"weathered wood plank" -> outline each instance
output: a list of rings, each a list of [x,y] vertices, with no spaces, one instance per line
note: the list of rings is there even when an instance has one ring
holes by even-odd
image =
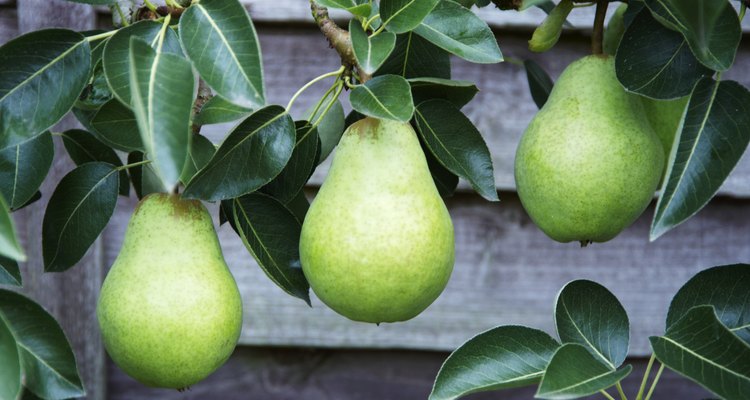
[[[17,36],[18,34],[18,24],[17,13],[14,8],[4,8],[0,7],[0,43],[4,43]]]
[[[237,348],[231,359],[214,374],[185,392],[145,388],[133,380],[111,363],[109,368],[110,386],[108,398],[112,400],[177,400],[220,399],[229,400],[262,399],[266,400],[289,399],[321,400],[342,399],[375,399],[402,400],[427,399],[435,377],[447,353],[396,351],[329,350],[249,348]],[[709,393],[697,385],[668,370],[662,376],[654,394],[655,399],[698,399],[710,397]],[[531,387],[471,395],[464,399],[481,400],[485,399],[526,400],[534,397],[535,387]],[[624,392],[634,398],[647,363],[642,359],[629,359],[635,370],[623,381]],[[600,400],[602,396],[592,396],[591,399]]]

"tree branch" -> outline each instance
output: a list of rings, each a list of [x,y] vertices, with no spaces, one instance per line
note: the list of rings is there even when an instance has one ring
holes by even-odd
[[[323,34],[328,40],[331,47],[335,49],[340,56],[344,66],[350,71],[354,68],[357,70],[360,82],[364,83],[372,77],[365,73],[359,66],[355,57],[349,32],[341,28],[330,18],[327,8],[318,5],[314,0],[310,0],[310,4],[312,15],[316,23]]]

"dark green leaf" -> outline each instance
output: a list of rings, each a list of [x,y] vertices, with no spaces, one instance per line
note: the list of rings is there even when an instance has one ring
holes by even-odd
[[[97,139],[90,133],[86,131],[77,129],[72,129],[62,133],[63,143],[69,155],[75,164],[79,166],[88,162],[99,161],[111,164],[115,166],[122,166],[122,162],[116,152],[106,145]],[[124,196],[129,196],[129,181],[126,170],[119,171],[119,193]]]
[[[10,209],[18,209],[28,202],[37,191],[47,175],[54,157],[54,147],[50,132],[45,132],[40,135],[23,142],[0,151],[0,193],[7,201]]]
[[[692,308],[688,313],[667,329],[665,336],[649,338],[657,359],[671,369],[695,381],[723,398],[731,400],[740,400],[747,399],[747,395],[750,391],[750,347],[720,322],[712,306],[704,305]]]
[[[86,129],[93,131],[93,126],[91,125],[91,121],[98,110],[86,110],[74,107],[71,111],[72,113],[81,124]]]
[[[691,217],[707,204],[736,165],[745,151],[750,140],[750,92],[735,81],[716,82],[710,78],[703,78],[696,86],[690,98],[676,150],[672,154],[666,180],[659,198],[651,228],[650,237],[652,241]]]
[[[85,87],[75,103],[74,107],[81,109],[92,110],[98,110],[103,104],[112,99],[113,95],[106,80],[101,62],[95,64],[93,71],[93,75],[90,81]],[[103,48],[103,45],[98,46]]]
[[[675,324],[688,313],[691,308],[700,305],[709,305],[713,306],[720,321],[729,329],[750,345],[750,264],[737,264],[714,267],[703,271],[695,275],[680,289],[671,302],[667,318],[667,330]]]
[[[280,173],[290,158],[294,149],[295,137],[294,122],[284,108],[276,105],[263,108],[253,113],[236,127],[223,142],[207,166],[196,174],[184,191],[183,196],[189,198],[197,198],[212,201],[238,197],[256,190],[269,182]]]
[[[447,100],[454,104],[457,108],[461,108],[472,100],[479,90],[473,82],[467,81],[451,80],[436,78],[413,78],[408,80],[411,86],[413,99],[415,104],[419,104],[424,101],[438,98]]]
[[[145,146],[147,157],[153,161],[153,166],[167,192],[171,192],[178,183],[181,173],[186,162],[192,137],[191,126],[192,110],[196,83],[190,63],[182,57],[172,54],[155,52],[145,41],[135,37],[131,39],[130,65],[130,81],[133,107],[142,140]]]
[[[518,387],[535,384],[539,382],[551,358],[560,345],[545,332],[522,326],[500,326],[479,334],[463,344],[450,355],[441,367],[429,398],[431,400],[443,400],[454,399],[472,393]]]
[[[21,381],[22,376],[21,365],[15,338],[6,323],[0,317],[0,360],[2,360],[2,368],[0,368],[0,398],[10,400],[18,399],[22,389]],[[3,278],[0,274],[0,284]]]
[[[345,129],[345,120],[343,107],[340,100],[336,99],[334,103],[329,110],[317,124],[317,135],[320,140],[318,163],[326,159],[338,143]],[[313,110],[309,110],[306,114],[306,119],[312,124],[316,123],[320,116],[327,107],[328,102],[324,102],[317,113],[313,116],[309,115]]]
[[[78,167],[61,179],[49,202],[43,219],[42,236],[42,247],[46,272],[60,272],[68,269],[80,260],[102,231],[113,214],[117,199],[119,182],[117,171],[113,165],[100,162],[91,162]]]
[[[11,40],[0,47],[0,117],[0,149],[15,145],[43,132],[61,119],[71,108],[88,81],[91,71],[91,58],[89,44],[81,34],[63,29],[48,29],[29,33]]]
[[[236,105],[218,95],[212,97],[209,101],[205,103],[194,119],[194,123],[200,125],[205,125],[229,122],[247,117],[252,111],[252,110]]]
[[[549,75],[535,62],[531,60],[524,60],[524,66],[526,70],[529,87],[532,98],[539,109],[541,109],[546,102],[553,88],[554,83]]]
[[[453,173],[467,180],[478,193],[487,200],[494,201],[499,201],[495,185],[491,156],[487,147],[479,132],[469,119],[451,103],[445,100],[436,99],[421,103],[416,110],[416,120],[419,132],[426,142],[427,146],[440,162],[445,167]]]
[[[0,257],[7,257],[16,261],[26,261],[26,256],[23,249],[20,244],[16,234],[14,222],[10,214],[9,208],[3,196],[0,196]]]
[[[702,0],[696,0],[687,2],[683,0],[647,0],[646,4],[656,19],[670,28],[679,32],[684,36],[695,56],[706,66],[717,71],[721,71],[729,69],[733,63],[742,34],[739,17],[728,1]]]
[[[317,129],[313,127],[305,121],[295,122],[296,132],[296,144],[291,157],[282,171],[273,180],[263,187],[263,191],[278,200],[285,204],[290,201],[298,195],[311,175],[316,165],[319,143],[318,134]]]
[[[363,115],[355,110],[353,110],[346,116],[345,121],[345,129],[348,129],[349,126],[362,119],[366,118],[367,117]]]
[[[158,193],[163,189],[160,181],[150,164],[147,164],[129,168],[129,175],[138,199],[140,199],[152,193]],[[132,164],[140,162],[144,160],[144,155],[140,152],[133,152],[128,155],[128,164]]]
[[[381,0],[379,5],[380,7],[380,17],[387,30],[396,33],[404,33],[415,29],[435,7],[440,0],[424,0],[420,1],[406,0]]]
[[[138,125],[134,114],[131,110],[116,99],[112,99],[103,105],[95,115],[91,121],[92,127],[99,138],[105,143],[116,149],[127,152],[134,151],[143,151],[143,144],[138,129]]]
[[[397,36],[396,45],[390,56],[383,65],[376,73],[378,75],[385,75],[389,74],[400,75],[406,78],[432,77],[446,79],[450,79],[451,73],[451,68],[449,54],[428,41],[413,33],[408,33]]]
[[[615,296],[602,285],[588,280],[577,280],[567,284],[560,292],[556,301],[555,318],[558,335],[563,343],[577,343],[587,348],[598,361],[606,365],[612,370],[620,366],[627,356],[629,345],[629,321],[626,311]]]
[[[711,74],[710,70],[699,63],[692,53],[682,35],[667,28],[654,19],[648,9],[643,8],[627,28],[616,54],[615,63],[616,74],[619,80],[627,90],[658,99],[670,99],[684,96],[690,93],[696,82],[703,77]]]
[[[429,149],[424,141],[424,138],[420,136],[420,144],[425,155],[426,161],[432,177],[439,194],[443,197],[451,197],[454,193],[457,187],[459,179],[457,175],[454,174],[443,166],[435,157]],[[419,129],[415,126],[415,130]]]
[[[205,167],[216,152],[216,148],[212,142],[204,136],[197,134],[193,136],[188,157],[180,179],[186,185],[198,171]]]
[[[245,9],[238,0],[202,0],[193,4],[181,15],[179,25],[180,37],[185,51],[200,75],[214,91],[232,103],[254,110],[265,105],[260,45],[255,29]]]
[[[112,92],[124,105],[131,105],[130,70],[130,41],[134,36],[142,39],[153,47],[159,47],[158,36],[163,24],[150,20],[144,20],[120,29],[107,42],[104,49],[102,61],[106,78]],[[170,29],[165,29],[163,43],[160,48],[162,52],[181,55],[182,53],[177,35]]]
[[[269,278],[287,293],[303,300],[310,305],[309,292],[309,286],[301,268],[299,252],[299,239],[301,231],[301,224],[293,214],[282,204],[269,196],[258,193],[253,193],[233,200],[233,218],[242,241]]]
[[[396,40],[396,34],[389,32],[383,32],[373,37],[369,37],[363,28],[360,22],[353,18],[350,22],[349,29],[351,36],[352,46],[354,53],[359,65],[365,73],[372,74],[384,63],[394,49]]]
[[[20,206],[15,208],[12,208],[11,211],[16,211],[24,208],[34,203],[39,200],[40,200],[42,195],[40,191],[36,191],[32,196],[27,202]]]
[[[382,75],[374,78],[368,81],[363,85],[359,85],[353,89],[350,95],[350,101],[353,109],[363,114],[377,118],[388,119],[402,122],[406,122],[410,120],[414,112],[414,107],[409,83],[402,77],[397,75]]]
[[[21,286],[22,282],[22,278],[19,267],[16,261],[9,258],[0,256],[0,285],[6,285]],[[0,386],[3,384],[0,380]],[[2,392],[1,388],[0,392]]]
[[[368,0],[316,0],[316,2],[322,6],[326,7],[337,8],[346,10],[355,15],[361,17],[369,17],[371,13],[371,6]],[[373,6],[377,6],[377,4],[373,2]]]
[[[21,360],[25,386],[37,396],[48,399],[64,399],[84,396],[85,392],[77,371],[75,357],[63,331],[53,317],[40,306],[22,295],[6,290],[0,290],[0,319],[4,321],[15,339]]]
[[[307,212],[309,210],[310,204],[303,189],[303,191],[298,192],[297,196],[292,199],[285,205],[292,213],[296,218],[301,225],[303,222]]]
[[[497,63],[502,61],[503,57],[493,34],[488,25],[471,11],[450,0],[442,0],[414,31],[414,32],[443,49],[462,58],[475,63]]]
[[[545,399],[574,399],[590,395],[609,388],[626,377],[632,370],[632,366],[628,365],[619,370],[612,370],[592,355],[586,347],[573,343],[568,343],[559,348],[550,361],[535,397]]]

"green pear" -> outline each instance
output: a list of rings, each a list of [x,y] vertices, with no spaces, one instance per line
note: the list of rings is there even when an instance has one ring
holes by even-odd
[[[437,191],[415,132],[409,124],[371,118],[366,118],[351,125],[342,136],[326,180],[311,205],[303,224],[300,242],[300,254],[303,271],[316,295],[333,310],[355,321],[378,323],[403,321],[415,317],[431,304],[445,288],[453,268],[455,248],[453,226],[448,211]]]
[[[672,100],[657,100],[646,97],[641,97],[641,99],[646,116],[657,136],[662,144],[665,156],[665,164],[668,162],[671,150],[686,107],[690,96],[686,96]]]
[[[609,56],[588,56],[569,65],[561,75],[544,106],[531,121],[518,146],[515,162],[515,176],[518,194],[524,207],[537,226],[553,239],[562,242],[579,241],[583,244],[608,241],[636,220],[650,202],[660,180],[664,163],[664,155],[661,144],[645,116],[639,97],[627,94],[616,78],[613,58]]]
[[[182,389],[196,383],[212,373],[228,359],[237,343],[242,325],[242,303],[236,283],[225,262],[211,218],[204,206],[198,201],[182,200],[177,195],[153,194],[142,199],[130,220],[121,250],[104,282],[97,307],[97,315],[107,351],[117,365],[129,375],[147,386]]]

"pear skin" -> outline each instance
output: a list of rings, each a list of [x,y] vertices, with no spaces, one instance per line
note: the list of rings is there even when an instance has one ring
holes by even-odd
[[[107,351],[117,365],[129,375],[147,386],[182,389],[194,384],[208,376],[229,358],[238,340],[242,324],[242,303],[236,283],[225,262],[211,218],[204,206],[199,201],[181,200],[177,195],[153,194],[143,198],[130,220],[121,250],[104,282],[97,307],[97,315]]]
[[[664,163],[664,153],[660,142],[646,118],[639,97],[626,93],[615,76],[614,59],[608,56],[588,56],[569,65],[561,75],[544,106],[531,121],[518,146],[515,162],[515,176],[518,194],[525,209],[537,226],[552,239],[561,242],[579,241],[583,244],[609,241],[634,222],[649,204],[660,180]]]
[[[351,125],[344,134],[337,149],[329,174],[311,205],[303,224],[300,242],[300,254],[303,271],[316,295],[333,310],[355,321],[378,323],[404,321],[415,317],[431,304],[445,288],[453,268],[455,247],[453,226],[447,209],[437,191],[415,132],[409,124],[371,118],[366,118]]]

